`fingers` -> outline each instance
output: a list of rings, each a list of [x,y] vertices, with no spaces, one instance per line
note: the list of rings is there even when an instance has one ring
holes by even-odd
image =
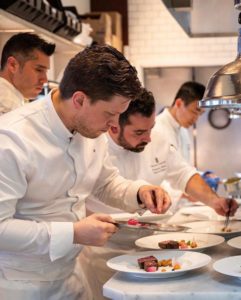
[[[162,211],[163,213],[167,211],[171,205],[171,199],[168,193],[166,192],[165,191],[165,195],[163,203],[163,211]]]
[[[169,208],[171,204],[171,200],[168,194],[162,188],[155,186],[146,186],[144,189],[140,190],[140,197],[147,209],[154,213],[164,213]]]
[[[221,198],[217,198],[214,204],[214,208],[216,212],[220,215],[225,216],[229,213],[231,217],[232,216],[233,216],[237,210],[238,208],[238,204],[235,199],[229,199]]]
[[[239,206],[236,200],[232,199],[230,205],[230,215],[233,216],[237,210]]]
[[[115,222],[113,218],[109,215],[105,214],[94,214],[91,216],[100,222],[100,226],[103,226],[103,230],[111,234],[115,233],[118,229],[118,227],[114,224]]]

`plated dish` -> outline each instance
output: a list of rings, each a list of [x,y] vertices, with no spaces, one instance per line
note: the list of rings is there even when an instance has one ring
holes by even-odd
[[[114,270],[127,273],[132,276],[146,278],[166,278],[178,276],[185,274],[187,272],[192,271],[207,265],[211,261],[211,257],[205,254],[197,252],[185,251],[146,251],[142,252],[138,252],[128,255],[122,255],[111,259],[107,262],[107,266]],[[173,271],[172,270],[164,272],[158,269],[157,271],[153,272],[147,272],[139,267],[138,263],[138,259],[143,257],[147,257],[150,256],[155,256],[159,260],[168,259],[172,258],[181,265],[180,269]]]
[[[232,257],[227,257],[219,260],[214,263],[213,266],[214,270],[222,274],[235,277],[241,280],[241,256],[230,256]]]
[[[176,224],[159,223],[145,222],[140,222],[139,220],[135,219],[130,219],[127,221],[116,221],[115,224],[121,229],[123,228],[127,229],[136,230],[149,230],[153,231],[170,232],[175,232],[186,231],[188,228],[184,226]]]
[[[227,244],[234,248],[241,249],[241,236],[239,236],[234,238],[233,238],[227,241]]]
[[[119,213],[111,214],[111,216],[114,220],[119,221],[127,221],[130,219],[136,219],[141,222],[145,222],[160,221],[158,220],[162,221],[162,220],[170,218],[173,214],[171,212],[167,212],[164,214],[156,214],[149,212],[151,211],[147,211],[142,215],[141,216],[137,213],[132,214],[128,213]]]
[[[189,246],[185,249],[169,249],[167,250],[178,251],[184,250],[187,251],[203,251],[204,249],[218,245],[224,242],[224,237],[217,235],[209,234],[187,233],[170,233],[168,234],[163,234],[153,235],[145,237],[143,237],[135,241],[135,243],[138,247],[155,250],[160,249],[159,243],[165,241],[171,240],[178,241],[184,240],[187,243],[189,240],[190,242],[195,241],[197,245],[197,246],[193,248]]]
[[[224,222],[222,221],[196,221],[198,222],[193,222],[182,224],[183,225],[188,227],[191,228],[187,230],[187,232],[198,233],[202,233],[215,234],[220,235],[227,238],[228,237],[234,236],[241,233],[241,222],[239,221],[234,221],[230,222],[229,226],[228,226],[230,230],[231,231],[227,232],[222,231],[222,230],[224,226]]]

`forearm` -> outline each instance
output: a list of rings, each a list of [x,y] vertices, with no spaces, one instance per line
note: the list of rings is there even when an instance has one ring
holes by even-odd
[[[215,198],[216,200],[218,196],[217,195],[202,178],[199,174],[196,174],[191,177],[186,186],[186,188],[185,192],[196,200],[200,201],[206,204],[207,205],[212,206],[212,203]]]

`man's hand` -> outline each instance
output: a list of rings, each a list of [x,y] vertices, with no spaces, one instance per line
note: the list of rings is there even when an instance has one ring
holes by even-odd
[[[219,215],[226,216],[228,213],[230,209],[230,216],[233,216],[238,208],[238,204],[235,199],[227,199],[222,197],[218,197],[218,196],[214,198],[212,202],[210,202],[210,205]],[[230,202],[230,206],[229,204]]]
[[[141,186],[139,190],[138,191],[138,195],[141,201],[147,209],[148,209],[153,213],[158,213],[156,214],[165,213],[170,206],[171,204],[171,200],[168,194],[165,190],[158,186],[152,186],[144,185],[146,186]]]
[[[74,241],[73,241],[75,244],[79,244],[95,246],[103,246],[106,242],[118,229],[114,224],[111,224],[115,221],[108,215],[104,214],[93,214],[79,221],[74,223]]]

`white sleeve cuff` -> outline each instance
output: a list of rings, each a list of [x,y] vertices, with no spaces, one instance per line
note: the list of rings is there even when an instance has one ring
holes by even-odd
[[[49,248],[51,262],[58,259],[64,256],[70,251],[74,248],[73,239],[73,223],[71,222],[51,222],[51,227],[50,246],[50,250]]]

